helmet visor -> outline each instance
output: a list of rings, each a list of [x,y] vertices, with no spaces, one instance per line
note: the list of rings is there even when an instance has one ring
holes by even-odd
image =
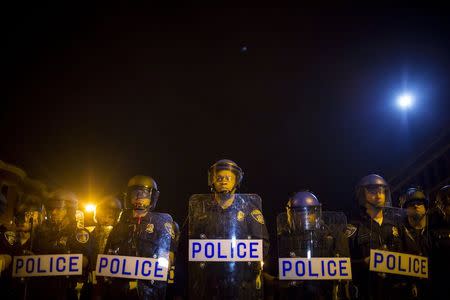
[[[288,218],[288,222],[292,229],[297,230],[313,230],[319,227],[321,216],[321,206],[309,206],[307,207],[287,208]]]
[[[152,194],[152,189],[144,188],[145,187],[141,187],[137,188],[133,188],[128,190],[126,205],[128,209],[142,210],[146,210],[150,207]]]

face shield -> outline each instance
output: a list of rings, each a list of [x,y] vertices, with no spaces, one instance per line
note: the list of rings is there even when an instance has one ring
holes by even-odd
[[[68,209],[67,208],[64,201],[49,201],[46,206],[46,211],[47,217],[49,221],[55,224],[60,224],[66,217],[68,213]]]
[[[18,231],[26,232],[30,232],[32,228],[34,229],[42,223],[42,214],[40,211],[36,210],[28,210],[30,211],[25,211],[25,212],[16,216],[15,221],[17,228]]]
[[[114,226],[117,222],[120,214],[120,210],[118,209],[106,206],[105,207],[101,206],[102,207],[97,207],[94,218],[97,224],[101,226]]]
[[[152,197],[153,189],[149,189],[144,187],[132,187],[127,193],[126,204],[126,208],[141,211],[145,210],[149,210],[149,208],[153,206],[152,200],[151,202]]]
[[[420,200],[416,199],[418,200],[414,200],[408,201],[405,205],[406,211],[406,215],[411,218],[415,221],[417,222],[424,218],[426,215],[427,209],[426,211],[426,206],[423,200]]]
[[[218,193],[227,194],[231,194],[236,192],[240,185],[244,175],[242,170],[236,163],[230,160],[224,159],[218,161],[211,166],[208,171],[208,185],[213,193]]]
[[[287,207],[287,211],[288,223],[292,230],[297,231],[314,230],[320,228],[321,212],[321,205],[317,206],[313,206],[297,207],[293,208],[291,207]]]

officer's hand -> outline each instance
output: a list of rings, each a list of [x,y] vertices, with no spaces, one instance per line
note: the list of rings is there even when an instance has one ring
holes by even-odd
[[[169,284],[173,284],[174,283],[175,273],[175,266],[171,266],[169,270],[168,282]]]
[[[132,280],[134,281],[129,281],[129,290],[133,290],[137,288],[137,280]]]
[[[86,268],[89,262],[88,258],[87,257],[83,255],[82,265],[84,267],[82,268]]]
[[[0,268],[1,266],[0,272],[3,272],[10,264],[12,260],[12,257],[9,255],[5,254],[1,254],[0,257]]]
[[[174,265],[175,260],[175,256],[174,252],[170,251],[169,254],[169,264],[170,266]]]
[[[413,298],[417,298],[418,296],[418,290],[416,285],[414,284],[413,283],[411,290],[411,295]]]
[[[366,257],[365,259],[364,257],[364,261],[368,266],[370,263],[370,257]]]
[[[345,283],[345,297],[344,295],[343,299],[358,299],[359,297],[359,290],[358,288],[353,282],[349,281]]]

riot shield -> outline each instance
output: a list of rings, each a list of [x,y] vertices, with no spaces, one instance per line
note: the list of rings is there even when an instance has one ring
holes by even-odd
[[[50,299],[60,297],[65,294],[76,297],[80,287],[87,282],[87,269],[88,267],[86,258],[90,258],[90,249],[92,244],[92,240],[88,231],[77,227],[75,223],[70,223],[62,228],[58,228],[52,223],[47,220],[37,228],[30,242],[31,249],[35,255],[19,256],[14,257],[17,268],[13,270],[13,277],[32,277],[27,282],[27,299],[34,299],[46,298]],[[23,268],[20,266],[34,265],[34,268]],[[52,294],[48,295],[49,289],[52,289]]]
[[[136,296],[154,299],[164,299],[168,276],[172,261],[175,249],[179,235],[177,227],[169,214],[150,212],[141,219],[134,218],[130,215],[124,217],[114,228],[110,234],[108,240],[104,255],[98,255],[95,275],[111,278],[109,292],[113,293],[110,297],[131,297]]]
[[[277,228],[279,264],[280,294],[280,299],[295,299],[299,298],[314,299],[338,299],[340,294],[344,293],[342,286],[339,281],[352,279],[348,243],[345,235],[346,217],[342,212],[330,212],[326,211],[315,215],[316,221],[314,226],[309,226],[309,224],[295,223],[298,219],[287,213],[280,213],[277,218]]]
[[[268,235],[261,209],[261,198],[254,194],[196,194],[189,199],[189,299],[263,299],[262,270],[264,254],[268,252]]]

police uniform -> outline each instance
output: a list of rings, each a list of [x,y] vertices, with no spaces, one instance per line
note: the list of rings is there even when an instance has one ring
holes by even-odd
[[[21,254],[20,246],[16,239],[16,233],[3,225],[0,224],[0,254],[5,255],[9,255],[13,260],[13,256]],[[0,289],[2,292],[2,299],[14,299],[18,298],[20,294],[16,289],[12,288],[15,284],[11,277],[12,271],[12,260],[8,267],[1,273],[0,282]]]
[[[109,236],[105,250],[106,254],[155,258],[159,257],[160,253],[175,252],[179,235],[178,225],[172,219],[170,215],[161,213],[149,212],[143,217],[139,219],[132,216],[132,210],[123,212],[120,222],[113,229]],[[105,298],[110,299],[164,299],[167,282],[163,281],[157,281],[143,280],[131,281],[127,279],[111,279],[110,292]]]
[[[231,205],[224,209],[218,205],[214,198],[216,194],[211,194],[209,199],[205,199],[203,195],[192,196],[189,202],[190,209],[189,239],[263,239],[264,256],[268,253],[269,239],[263,216],[259,208],[254,203],[261,198],[253,195],[246,195],[234,194],[235,199]],[[189,296],[193,299],[262,299],[263,291],[262,280],[262,268],[260,262],[221,262],[207,263],[189,262]]]
[[[408,220],[405,220],[405,222],[402,226],[403,238],[403,249],[405,253],[427,257],[430,258],[431,248],[431,238],[427,227],[420,229],[416,229],[410,226]],[[408,287],[410,293],[409,297],[412,299],[428,299],[430,291],[430,284],[429,279],[417,278],[413,277],[409,277],[404,280],[409,282],[409,289]],[[429,274],[431,273],[429,263]]]
[[[396,252],[402,252],[401,228],[397,222],[393,220],[389,220],[387,216],[384,217],[381,225],[365,214],[347,226],[347,235],[349,238],[349,243],[351,256],[353,281],[357,288],[361,299],[403,299],[405,292],[402,280],[396,275],[382,273],[378,273],[369,271],[369,265],[363,260],[370,256],[370,249],[377,249]]]
[[[92,244],[93,241],[87,229],[77,227],[75,222],[69,223],[59,228],[51,222],[47,221],[37,228],[33,240],[33,245],[32,250],[36,255],[51,254],[83,254],[83,258],[91,258]],[[29,296],[33,299],[77,299],[77,294],[76,287],[87,282],[87,275],[89,268],[89,264],[83,271],[83,275],[79,276],[69,276],[71,277],[62,276],[34,278],[30,281],[30,291]]]

